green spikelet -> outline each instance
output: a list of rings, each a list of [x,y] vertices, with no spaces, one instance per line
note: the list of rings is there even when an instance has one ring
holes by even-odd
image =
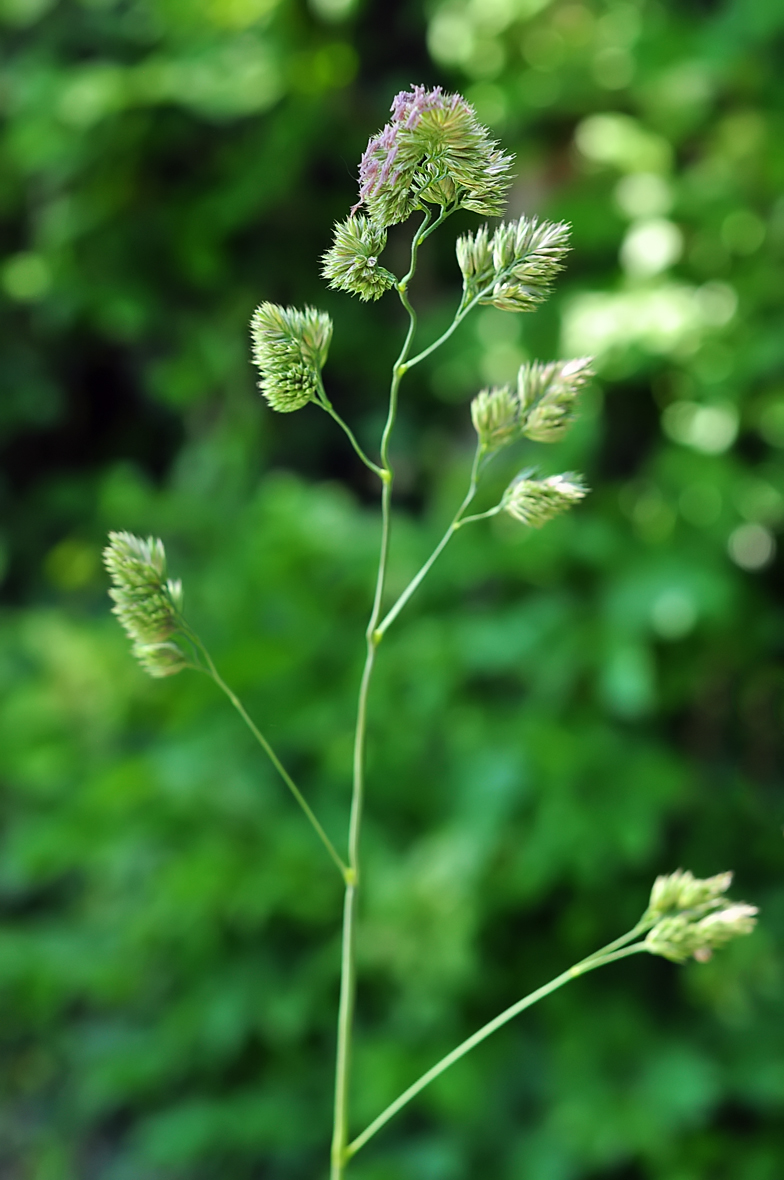
[[[456,250],[467,297],[503,310],[530,311],[546,299],[556,276],[562,269],[568,246],[569,227],[563,223],[539,222],[535,219],[522,218],[499,226],[489,240],[486,226],[473,235],[469,233],[458,239]]]
[[[577,399],[581,390],[593,375],[591,358],[580,358],[575,360],[551,362],[546,364],[535,362],[521,366],[518,375],[518,397],[521,409],[523,435],[537,442],[554,442],[562,437],[573,420]]]
[[[322,274],[329,282],[330,287],[358,295],[362,301],[376,300],[395,284],[395,277],[378,264],[378,259],[386,244],[387,234],[385,229],[376,225],[361,213],[335,225],[333,246],[324,254],[322,261]]]
[[[308,307],[302,311],[265,302],[256,309],[251,320],[252,358],[262,376],[259,385],[265,398],[273,409],[282,412],[290,412],[301,408],[318,396],[320,374],[327,357],[332,331],[332,322],[327,314]]]
[[[552,519],[584,498],[588,490],[580,476],[570,473],[551,476],[542,480],[530,478],[527,472],[514,479],[505,492],[501,502],[501,508],[514,518],[531,528],[540,528]]]
[[[181,582],[166,579],[166,561],[164,548],[161,540],[150,537],[145,541],[127,532],[111,532],[103,556],[112,583],[109,593],[115,604],[113,610],[133,644],[132,652],[146,672],[155,677],[165,677],[181,671],[187,664],[184,654],[172,639],[181,628],[180,613],[182,602]]]
[[[487,453],[491,453],[512,442],[520,436],[520,404],[517,394],[507,386],[503,386],[481,391],[471,402],[471,411],[472,421],[482,448]]]

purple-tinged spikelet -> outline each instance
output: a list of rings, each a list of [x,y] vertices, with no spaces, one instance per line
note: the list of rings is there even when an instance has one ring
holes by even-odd
[[[444,206],[454,204],[487,215],[501,214],[510,181],[509,172],[513,158],[502,153],[485,128],[481,126],[471,105],[459,94],[445,95],[439,86],[428,91],[423,85],[396,94],[391,107],[392,119],[379,133],[371,138],[362,157],[359,172],[359,199],[352,213],[364,205],[373,221],[384,228],[401,221],[424,202]]]

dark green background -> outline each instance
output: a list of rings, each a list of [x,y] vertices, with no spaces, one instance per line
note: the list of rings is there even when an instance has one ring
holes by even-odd
[[[573,222],[574,252],[556,295],[535,317],[484,311],[406,382],[393,456],[399,479],[390,589],[400,588],[430,550],[462,493],[472,446],[467,400],[484,383],[509,378],[524,357],[598,350],[600,376],[569,439],[509,459],[584,472],[595,491],[580,509],[533,536],[505,520],[461,532],[383,647],[372,698],[354,1130],[478,1023],[635,922],[657,872],[737,870],[734,894],[762,907],[760,930],[703,965],[636,959],[584,979],[544,1003],[447,1074],[365,1150],[352,1169],[358,1180],[778,1180],[784,1173],[784,987],[782,565],[773,548],[784,514],[784,9],[779,1],[440,0],[406,3],[263,0],[0,0],[0,238],[3,608],[0,624],[0,1172],[5,1180],[309,1180],[327,1172],[341,884],[284,789],[223,699],[192,674],[152,683],[135,666],[109,609],[98,555],[108,528],[162,535],[194,623],[342,847],[347,818],[352,717],[377,544],[376,490],[337,431],[315,408],[276,417],[261,403],[247,359],[247,319],[261,299],[321,306],[336,320],[327,389],[369,448],[377,442],[388,371],[404,326],[393,297],[369,307],[323,290],[317,260],[354,197],[357,160],[396,91],[416,81],[463,89],[519,162],[509,208]],[[464,214],[427,245],[414,289],[425,342],[449,321],[458,293],[453,237],[478,221]],[[389,266],[402,267],[408,228],[390,235]],[[483,494],[486,507],[513,467],[503,461]]]

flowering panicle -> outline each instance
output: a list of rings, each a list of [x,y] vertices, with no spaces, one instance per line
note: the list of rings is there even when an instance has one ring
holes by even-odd
[[[145,541],[127,532],[111,532],[103,556],[112,584],[109,593],[115,604],[113,610],[133,644],[133,654],[152,677],[164,677],[177,673],[188,665],[183,652],[172,639],[181,629],[182,588],[180,581],[166,580],[166,559],[162,541],[151,537]]]
[[[545,363],[535,362],[522,365],[519,370],[516,389],[506,386],[481,391],[471,402],[472,419],[484,452],[492,452],[524,436],[538,442],[552,442],[562,437],[572,420],[579,392],[592,375],[591,361],[588,357],[574,360]]]
[[[739,935],[750,933],[755,928],[757,907],[732,901],[725,896],[732,880],[732,873],[727,872],[705,879],[697,879],[689,871],[678,870],[671,875],[658,877],[653,887],[644,921],[654,923],[645,940],[646,948],[675,962],[683,962],[691,956],[703,962],[711,957],[712,951]]]
[[[385,227],[404,220],[423,202],[444,206],[452,204],[490,216],[501,214],[510,182],[511,157],[502,152],[487,130],[478,121],[473,107],[459,94],[445,95],[440,87],[429,90],[422,86],[415,86],[410,90],[399,93],[392,102],[392,119],[377,135],[371,138],[361,160],[359,174],[359,199],[352,212],[365,205],[373,220]]]
[[[272,408],[281,412],[289,412],[299,409],[318,397],[321,371],[326,360],[332,333],[332,321],[327,314],[308,307],[302,311],[265,302],[256,309],[251,320],[252,357],[261,374],[259,385],[264,396]]]
[[[330,287],[358,295],[362,301],[376,300],[396,282],[395,277],[378,264],[378,259],[386,244],[387,232],[364,215],[357,215],[335,225],[333,246],[322,256],[322,275],[329,280]]]
[[[475,234],[469,233],[458,239],[456,246],[457,259],[464,277],[464,289],[467,297],[503,310],[530,311],[547,298],[556,275],[561,271],[568,246],[569,226],[563,223],[538,222],[536,218],[514,221],[500,225],[489,239],[487,227],[481,227]]]
[[[521,366],[519,370],[517,391],[521,409],[522,432],[526,437],[539,442],[553,442],[562,437],[573,419],[577,398],[581,390],[593,375],[591,357],[547,363],[535,362]]]
[[[584,498],[588,491],[580,476],[573,473],[555,475],[542,479],[532,479],[528,471],[517,476],[507,488],[501,501],[500,508],[522,523],[532,528],[540,528],[556,516]]]

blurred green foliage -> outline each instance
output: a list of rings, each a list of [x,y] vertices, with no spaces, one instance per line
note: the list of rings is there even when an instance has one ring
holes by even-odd
[[[0,1015],[0,1171],[11,1180],[207,1180],[324,1175],[329,1128],[338,961],[339,880],[247,733],[205,679],[150,683],[134,666],[108,607],[98,554],[108,528],[162,535],[193,622],[306,791],[335,841],[345,833],[353,708],[378,535],[374,490],[342,439],[314,409],[274,421],[253,391],[245,324],[261,298],[325,307],[337,323],[327,376],[331,397],[373,447],[401,318],[391,299],[369,309],[322,289],[317,259],[354,196],[355,163],[397,89],[420,80],[462,89],[519,161],[509,209],[571,220],[575,251],[555,298],[532,318],[483,310],[407,385],[395,456],[401,490],[392,559],[392,593],[426,556],[463,491],[472,441],[466,401],[483,383],[507,379],[523,359],[587,351],[599,356],[600,378],[573,433],[556,447],[523,449],[523,460],[586,470],[595,492],[580,509],[532,537],[504,519],[460,533],[385,644],[373,693],[355,1129],[479,1022],[636,921],[654,875],[682,865],[702,875],[735,868],[735,895],[762,906],[760,930],[703,966],[629,961],[566,988],[441,1079],[352,1164],[358,1180],[457,1180],[485,1173],[526,1180],[776,1180],[784,1169],[784,889],[782,885],[782,565],[775,546],[784,515],[784,81],[784,11],[778,1],[416,0],[392,8],[375,0],[2,0],[0,200],[4,607],[0,628]],[[458,287],[451,242],[468,217],[428,245],[414,292],[426,340],[448,323]],[[406,243],[398,233],[387,250],[393,268]]]

